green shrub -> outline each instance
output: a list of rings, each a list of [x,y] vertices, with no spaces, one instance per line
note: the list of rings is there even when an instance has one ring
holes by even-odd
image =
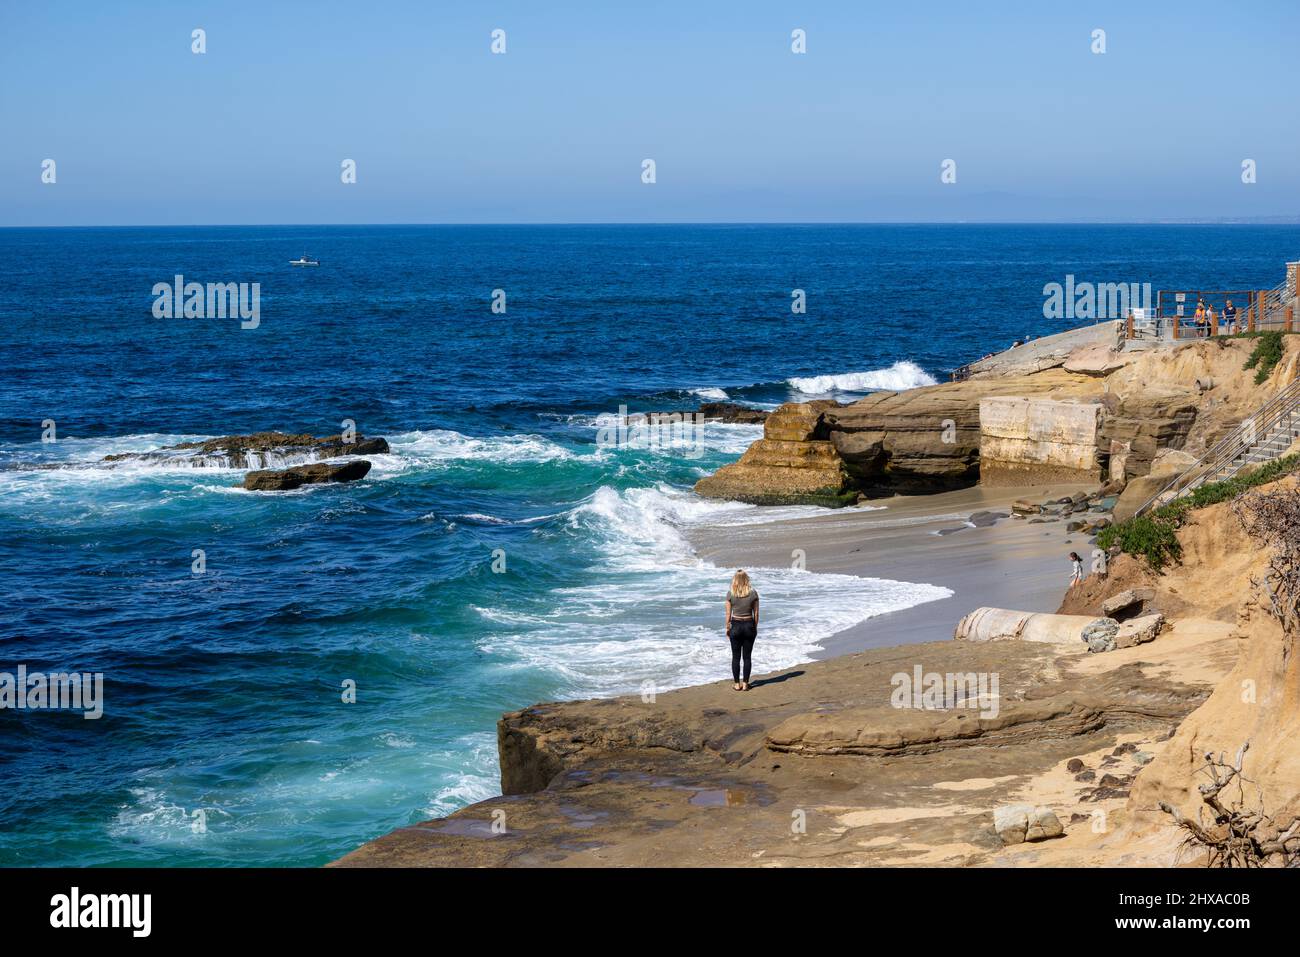
[[[1254,347],[1243,368],[1256,370],[1255,383],[1262,384],[1268,377],[1281,359],[1283,354],[1282,331],[1269,331],[1258,334]]]
[[[1096,544],[1107,551],[1117,545],[1124,553],[1144,557],[1154,570],[1159,571],[1167,564],[1178,561],[1181,557],[1181,548],[1176,535],[1178,525],[1162,514],[1163,508],[1149,513],[1103,529],[1098,535]]]
[[[1102,530],[1097,537],[1098,546],[1107,551],[1116,546],[1124,553],[1145,558],[1152,569],[1158,572],[1181,559],[1181,548],[1176,535],[1192,511],[1233,499],[1248,490],[1274,481],[1300,469],[1300,454],[1293,454],[1265,463],[1248,474],[1235,476],[1223,481],[1201,485],[1186,496],[1148,512]]]

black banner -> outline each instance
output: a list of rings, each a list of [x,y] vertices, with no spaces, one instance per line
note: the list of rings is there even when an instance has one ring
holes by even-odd
[[[1104,932],[1142,937],[1169,931],[1215,936],[1283,928],[1296,890],[1296,875],[1284,870],[1229,871],[1182,868],[1141,870],[773,869],[725,870],[299,870],[99,870],[45,869],[0,871],[0,915],[8,943],[38,937],[212,944],[275,941],[337,943],[374,941],[376,935],[485,928],[484,946],[499,946],[502,934],[561,936],[614,920],[639,939],[670,926],[674,937],[698,922],[702,936],[733,927],[747,939],[773,917],[830,933],[850,925],[868,941],[875,932],[963,936],[964,925],[975,937],[995,926],[1021,933],[1039,931],[1072,938]]]

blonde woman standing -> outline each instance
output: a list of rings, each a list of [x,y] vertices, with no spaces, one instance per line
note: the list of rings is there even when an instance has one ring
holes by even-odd
[[[733,690],[742,691],[750,690],[751,659],[753,646],[756,638],[759,615],[759,595],[752,585],[746,572],[742,569],[734,574],[726,600],[726,632],[731,645],[732,655]],[[743,681],[741,673],[742,656],[743,660]]]

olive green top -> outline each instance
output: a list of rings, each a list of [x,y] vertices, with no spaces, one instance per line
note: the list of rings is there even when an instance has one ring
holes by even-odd
[[[736,618],[748,618],[753,617],[753,610],[759,599],[757,591],[751,587],[749,593],[743,597],[736,597],[729,591],[727,597],[731,604],[731,617]]]

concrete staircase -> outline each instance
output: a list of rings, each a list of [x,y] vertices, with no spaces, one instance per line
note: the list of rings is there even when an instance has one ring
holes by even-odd
[[[1203,485],[1230,479],[1247,466],[1276,459],[1285,453],[1300,435],[1300,378],[1283,389],[1202,456],[1197,462],[1172,480],[1138,509],[1134,515],[1140,515],[1185,496]]]

